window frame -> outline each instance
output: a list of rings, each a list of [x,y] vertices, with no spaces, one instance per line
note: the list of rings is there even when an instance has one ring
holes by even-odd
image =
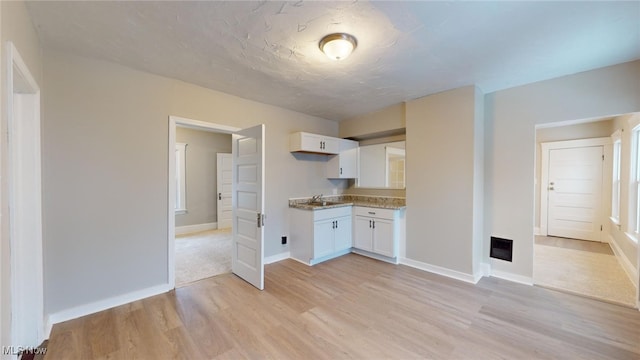
[[[640,230],[640,124],[635,124],[631,132],[631,164],[629,182],[629,207],[627,235],[630,239],[637,243],[639,238]]]
[[[621,205],[620,201],[621,191],[621,174],[622,142],[621,131],[619,129],[611,135],[612,141],[612,183],[611,206],[611,219],[615,224],[619,225],[620,221]]]

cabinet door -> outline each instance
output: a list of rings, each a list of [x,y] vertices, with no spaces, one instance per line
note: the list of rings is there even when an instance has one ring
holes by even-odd
[[[303,133],[301,141],[301,148],[308,151],[324,152],[323,147],[323,138],[319,135]]]
[[[334,219],[318,221],[314,222],[314,239],[313,243],[314,245],[313,258],[316,259],[329,255],[333,253],[334,245]]]
[[[374,219],[373,238],[373,252],[386,256],[391,257],[396,257],[394,233],[394,222],[390,220],[378,219]]]
[[[348,249],[352,247],[352,224],[351,217],[343,217],[335,220],[336,222],[336,227],[334,230],[334,238],[335,252],[336,252]]]
[[[352,245],[356,248],[368,251],[373,251],[372,223],[373,219],[368,217],[356,216],[355,220],[354,245]]]
[[[340,177],[350,179],[357,177],[357,146],[349,150],[341,151],[340,155],[340,165],[339,169]]]
[[[339,152],[339,140],[338,138],[328,137],[323,137],[322,140],[322,152],[324,152],[330,154],[338,154]]]
[[[338,155],[331,157],[327,163],[327,177],[331,179],[341,178],[344,179],[357,177],[357,154],[358,142],[345,139],[339,139],[340,148]]]

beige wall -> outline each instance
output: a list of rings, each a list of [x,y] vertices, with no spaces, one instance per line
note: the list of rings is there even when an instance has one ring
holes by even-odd
[[[535,222],[534,224],[537,229],[540,225],[540,191],[542,185],[541,180],[541,143],[550,142],[591,138],[608,137],[613,133],[613,119],[571,125],[536,129],[535,175],[536,177],[536,185],[534,189],[535,211]]]
[[[482,152],[481,132],[482,122],[482,97],[476,87],[470,86],[429,96],[408,102],[406,106],[407,145],[407,227],[406,254],[407,258],[467,275],[474,275],[477,260],[482,256],[476,252],[482,249],[473,241],[481,241],[482,231],[481,213],[476,210],[482,208]]]
[[[630,240],[624,233],[628,231],[629,217],[630,195],[631,162],[632,142],[632,130],[635,124],[640,123],[640,113],[635,113],[617,117],[613,121],[613,131],[620,129],[622,130],[621,139],[622,143],[621,160],[620,211],[620,226],[611,221],[609,229],[610,241],[614,242],[618,247],[631,265],[638,271],[638,244]],[[639,280],[636,277],[635,282]]]
[[[27,12],[24,1],[11,2],[3,0],[0,4],[0,32],[1,44],[0,48],[1,59],[0,76],[2,103],[0,107],[2,115],[1,133],[6,135],[7,127],[7,118],[4,110],[6,106],[5,101],[7,94],[7,87],[5,71],[7,66],[6,61],[5,47],[7,41],[12,41],[38,84],[42,88],[42,59],[39,40]],[[9,232],[8,216],[2,216],[0,244],[0,345],[11,345],[11,325],[9,308],[10,304],[10,295]],[[1,186],[1,214],[8,214],[8,176],[3,175]],[[3,137],[0,147],[2,174],[7,174],[7,144]]]
[[[288,151],[288,140],[290,132],[301,131],[338,136],[338,123],[208,90],[197,86],[133,70],[115,64],[46,51],[44,61],[43,166],[46,310],[48,314],[162,284],[167,282],[167,258],[168,116],[172,115],[243,128],[266,123],[266,196],[265,257],[287,252],[288,247],[280,245],[280,237],[288,233],[288,198],[320,193],[329,194],[347,187],[346,180],[327,180],[324,175],[327,156],[315,155],[296,157]]]
[[[182,226],[204,224],[217,222],[217,153],[231,153],[231,135],[185,128],[177,127],[176,132],[176,142],[187,144],[186,157],[186,196],[187,214],[177,214],[175,218],[175,226]]]
[[[512,263],[491,259],[491,269],[525,281],[531,281],[533,272],[534,185],[535,125],[573,120],[597,118],[638,111],[640,107],[640,61],[635,61],[522,86],[485,95],[486,147],[486,201],[485,241],[492,235],[514,240],[514,257]]]
[[[393,105],[376,112],[367,114],[349,119],[344,120],[340,122],[339,136],[343,138],[352,138],[369,137],[373,135],[382,135],[402,132],[406,126],[405,104],[402,103]]]

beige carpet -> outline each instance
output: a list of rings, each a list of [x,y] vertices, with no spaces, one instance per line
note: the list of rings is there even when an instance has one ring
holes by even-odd
[[[535,244],[534,269],[534,282],[538,285],[570,292],[625,305],[635,307],[635,288],[614,255],[543,245]]]
[[[183,286],[192,282],[231,271],[231,247],[232,241],[231,228],[227,229],[215,230],[177,236],[175,242],[175,273],[176,287]]]

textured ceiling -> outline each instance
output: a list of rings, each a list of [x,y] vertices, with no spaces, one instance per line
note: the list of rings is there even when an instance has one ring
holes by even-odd
[[[340,120],[380,109],[393,104],[449,89],[475,84],[486,93],[528,83],[634,60],[640,58],[640,2],[328,2],[324,1],[274,2],[227,1],[203,2],[87,2],[29,1],[27,5],[44,47],[69,51],[76,54],[116,62],[130,67],[181,80],[242,97],[334,120]],[[358,47],[349,59],[338,62],[329,60],[317,48],[318,41],[325,35],[333,32],[348,32],[358,38]]]

